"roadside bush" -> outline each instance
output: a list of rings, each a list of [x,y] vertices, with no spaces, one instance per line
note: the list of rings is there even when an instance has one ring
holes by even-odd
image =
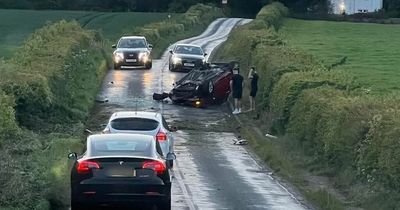
[[[63,196],[68,195],[69,181],[68,177],[70,165],[65,156],[70,151],[78,151],[82,146],[80,140],[58,134],[44,135],[39,135],[29,131],[24,131],[22,135],[7,144],[1,151],[3,157],[0,161],[0,198],[1,208],[7,205],[11,209],[34,209],[41,210],[60,209],[60,207],[68,205],[69,198]]]
[[[107,68],[106,61],[100,35],[93,32],[82,29],[77,22],[71,22],[61,21],[57,23],[43,27],[32,34],[21,49],[16,53],[11,61],[18,70],[18,72],[13,74],[15,78],[9,79],[2,83],[2,89],[9,94],[13,94],[16,99],[16,110],[18,119],[20,124],[29,128],[41,127],[41,122],[46,121],[50,123],[64,123],[70,121],[82,120],[86,117]]]
[[[316,88],[323,86],[329,86],[341,90],[349,90],[353,89],[357,87],[355,83],[353,78],[344,72],[338,71],[317,71],[301,72],[297,72],[287,73],[283,75],[279,81],[275,84],[270,97],[270,110],[275,119],[276,118],[279,119],[282,124],[283,128],[280,132],[284,133],[289,118],[291,113],[292,108],[298,99],[298,97],[304,90]]]
[[[1,147],[5,138],[8,138],[14,135],[19,129],[15,119],[15,112],[13,108],[14,104],[14,102],[13,98],[7,95],[2,91],[0,89],[0,147]]]
[[[285,17],[289,14],[289,10],[282,3],[276,2],[274,2],[270,4],[263,7],[257,15],[256,19],[264,21],[268,27],[272,27],[277,31],[280,29],[283,24],[283,21]]]
[[[291,115],[288,124],[288,135],[294,140],[301,142],[304,150],[309,155],[324,166],[330,166],[332,174],[338,171],[344,171],[348,168],[355,172],[355,163],[357,152],[356,148],[365,137],[369,129],[368,121],[373,118],[375,110],[374,106],[368,98],[363,96],[351,96],[342,90],[338,90],[333,87],[325,86],[318,88],[305,90],[301,93],[291,111]]]
[[[358,172],[365,181],[375,187],[382,185],[386,188],[394,190],[399,194],[400,184],[400,160],[397,155],[400,154],[400,145],[398,139],[400,132],[400,109],[399,105],[400,99],[397,95],[393,97],[377,101],[380,107],[377,110],[372,118],[368,122],[370,128],[365,138],[359,145],[357,152],[357,161],[356,161]]]

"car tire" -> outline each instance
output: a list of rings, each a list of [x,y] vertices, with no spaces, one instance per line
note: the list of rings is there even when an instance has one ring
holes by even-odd
[[[150,62],[146,64],[145,67],[147,69],[151,69],[152,67],[152,62]]]
[[[119,65],[115,64],[114,65],[114,70],[120,70],[121,67]]]
[[[77,202],[71,201],[71,210],[83,210],[87,209],[87,206],[85,206],[82,204]]]
[[[158,202],[157,209],[160,210],[171,210],[171,194],[169,194],[169,197],[159,203]]]

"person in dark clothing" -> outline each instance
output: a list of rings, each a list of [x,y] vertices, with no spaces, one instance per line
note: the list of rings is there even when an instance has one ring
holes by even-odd
[[[230,82],[232,96],[234,99],[234,108],[233,114],[237,114],[241,113],[241,101],[243,89],[244,82],[243,84],[244,78],[239,74],[239,70],[240,69],[236,68],[234,69],[233,70],[233,74],[234,74]]]
[[[258,81],[259,77],[254,67],[252,67],[249,72],[248,78],[250,81],[250,97],[249,95],[250,103],[250,107],[249,111],[252,111],[256,109],[255,98],[257,94],[258,88]]]

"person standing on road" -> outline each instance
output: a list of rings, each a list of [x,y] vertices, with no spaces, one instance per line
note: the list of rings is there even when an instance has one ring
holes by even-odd
[[[256,109],[255,98],[257,94],[258,88],[258,81],[259,77],[255,69],[255,67],[251,67],[251,68],[249,72],[248,78],[250,81],[250,97],[249,95],[250,103],[250,107],[249,111],[255,111]]]
[[[230,82],[230,84],[232,95],[234,99],[234,110],[232,114],[237,114],[241,113],[241,101],[244,83],[243,84],[244,78],[239,74],[239,70],[238,68],[234,68],[233,71],[233,76]]]

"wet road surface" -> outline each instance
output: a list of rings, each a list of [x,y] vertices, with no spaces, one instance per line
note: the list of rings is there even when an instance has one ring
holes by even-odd
[[[170,92],[175,81],[183,77],[185,73],[172,72],[168,71],[168,50],[161,59],[153,61],[153,68],[149,70],[111,70],[106,77],[99,98],[108,98],[108,102],[97,105],[92,121],[94,123],[92,129],[98,131],[102,129],[100,124],[105,124],[112,112],[124,110],[150,110],[162,112],[171,125],[178,125],[179,131],[175,133],[175,151],[177,158],[173,171],[172,204],[172,209],[177,210],[212,209],[252,210],[265,209],[289,210],[306,209],[293,194],[270,176],[266,170],[256,162],[244,147],[233,145],[234,135],[227,126],[228,121],[232,120],[227,104],[200,109],[174,105],[169,102],[157,102],[152,100],[152,93]],[[180,43],[198,44],[202,46],[208,54],[217,46],[226,40],[229,33],[236,26],[248,23],[250,20],[240,19],[230,19],[222,18],[212,23],[204,33],[196,37],[180,41]]]

